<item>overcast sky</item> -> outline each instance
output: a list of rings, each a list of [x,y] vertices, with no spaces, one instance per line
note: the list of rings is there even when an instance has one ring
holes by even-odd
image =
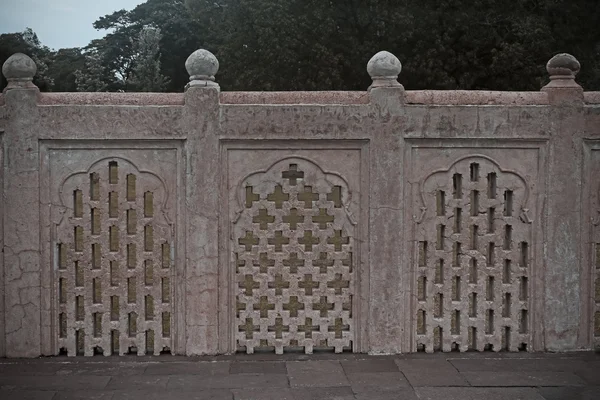
[[[0,0],[0,33],[10,33],[23,31],[26,27],[30,27],[38,36],[42,44],[54,49],[70,47],[84,47],[93,39],[103,37],[107,31],[96,31],[91,24],[100,17],[121,9],[133,9],[137,5],[145,2],[145,0]]]

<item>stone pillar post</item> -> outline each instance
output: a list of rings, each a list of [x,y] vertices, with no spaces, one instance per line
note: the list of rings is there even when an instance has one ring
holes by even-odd
[[[377,116],[372,127],[377,139],[370,142],[370,153],[378,155],[370,159],[370,243],[369,247],[370,283],[368,330],[369,344],[369,352],[374,353],[395,353],[411,351],[406,347],[409,343],[410,309],[406,308],[409,297],[405,290],[410,283],[407,279],[409,265],[403,263],[403,200],[403,139],[395,133],[399,119],[404,115],[404,87],[396,80],[402,68],[400,61],[391,53],[383,51],[374,55],[367,65],[367,70],[374,83],[369,87],[370,101]]]
[[[583,89],[574,80],[580,68],[579,62],[570,54],[558,54],[547,62],[547,68],[551,81],[541,90],[548,94],[551,125],[547,174],[547,183],[544,258],[538,265],[544,268],[545,286],[544,313],[545,349],[552,351],[564,351],[577,349],[586,346],[581,341],[581,335],[586,333],[585,323],[582,319],[582,221],[581,208],[584,119],[583,110]]]
[[[177,334],[187,355],[214,354],[218,353],[218,264],[220,163],[218,128],[219,96],[219,85],[213,81],[218,69],[218,61],[212,53],[201,49],[192,53],[186,62],[186,68],[190,76],[190,81],[186,87],[185,100],[184,125],[188,133],[186,145],[186,217],[185,242],[186,254],[186,272],[183,281],[183,290],[180,294],[179,301],[185,301],[185,330]],[[183,328],[183,324],[178,324],[178,328]]]
[[[39,117],[37,105],[38,88],[32,83],[36,70],[36,64],[26,55],[18,53],[11,56],[3,65],[2,71],[8,82],[4,93],[7,121],[4,136],[4,184],[2,189],[4,202],[3,228],[4,244],[3,248],[4,282],[4,319],[4,327],[0,321],[4,338],[5,354],[8,357],[36,357],[42,354],[41,321],[41,284],[40,275],[40,250],[39,161],[38,138]]]

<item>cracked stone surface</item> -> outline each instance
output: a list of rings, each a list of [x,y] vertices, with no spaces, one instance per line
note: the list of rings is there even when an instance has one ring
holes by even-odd
[[[575,351],[600,347],[600,180],[600,122],[599,93],[584,94],[569,72],[536,93],[476,91],[405,91],[401,85],[375,85],[363,92],[221,93],[217,87],[192,86],[182,94],[45,94],[32,87],[11,88],[0,96],[0,196],[2,256],[0,260],[0,356],[33,358],[42,355],[156,355],[167,353],[192,356],[254,352],[256,362],[269,353],[336,351],[374,354],[427,353]],[[306,396],[363,397],[377,382],[380,398],[389,390],[405,390],[403,378],[433,397],[436,385],[464,385],[468,397],[477,395],[468,385],[493,383],[498,376],[448,370],[429,382],[420,370],[396,372],[384,363],[365,373],[347,364],[339,389],[306,386]],[[559,375],[523,376],[521,383],[576,382],[556,371]],[[283,379],[247,377],[248,386],[284,385]],[[201,382],[217,396],[227,382],[217,379]],[[169,381],[155,380],[156,387],[185,386],[191,378]],[[283,386],[282,395],[296,396],[296,388]],[[348,392],[346,378],[360,386]],[[261,367],[247,367],[261,376]]]

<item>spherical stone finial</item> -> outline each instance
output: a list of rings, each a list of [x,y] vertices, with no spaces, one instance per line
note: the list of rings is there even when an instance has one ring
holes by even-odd
[[[219,67],[219,63],[216,57],[210,52],[204,49],[200,49],[193,52],[187,59],[185,63],[186,70],[190,76],[190,82],[188,86],[208,86],[219,87],[214,81],[215,80],[214,76],[218,71]]]
[[[574,79],[577,74],[580,70],[580,64],[578,60],[573,56],[569,54],[565,53],[560,53],[551,58],[548,62],[546,66],[547,71],[551,77],[556,76],[562,76],[568,78]]]
[[[367,65],[367,71],[373,80],[373,83],[370,88],[377,87],[385,87],[402,86],[398,83],[397,78],[401,71],[402,67],[401,63],[397,57],[388,51],[380,51],[371,58]]]
[[[566,53],[560,53],[551,58],[546,65],[546,69],[550,76],[550,82],[542,88],[543,91],[561,88],[573,88],[581,90],[581,86],[575,81],[575,77],[580,69],[580,62],[573,56]]]
[[[4,63],[2,67],[2,72],[8,82],[6,89],[10,89],[18,87],[35,87],[32,81],[37,71],[37,67],[34,61],[28,56],[22,53],[15,53],[8,58]]]

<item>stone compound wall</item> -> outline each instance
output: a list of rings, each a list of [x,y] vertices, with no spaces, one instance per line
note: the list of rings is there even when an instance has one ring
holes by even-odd
[[[200,49],[186,63],[191,80],[184,94],[120,93],[41,93],[31,82],[36,67],[26,55],[14,55],[2,68],[10,84],[0,98],[0,227],[3,253],[0,259],[0,356],[127,354],[208,354],[331,350],[377,353],[452,351],[567,351],[600,347],[600,93],[586,92],[574,81],[580,65],[571,55],[557,55],[547,64],[551,82],[538,93],[405,91],[397,80],[401,64],[391,53],[379,52],[367,65],[374,84],[365,92],[222,93],[214,78],[219,64],[212,54]]]

